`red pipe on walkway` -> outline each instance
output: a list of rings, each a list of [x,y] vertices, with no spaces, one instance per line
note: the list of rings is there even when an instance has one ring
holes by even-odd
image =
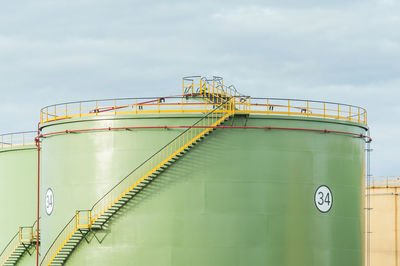
[[[306,131],[328,133],[333,133],[350,135],[366,139],[366,142],[371,142],[372,138],[367,135],[349,132],[332,130],[322,129],[295,128],[279,127],[260,127],[238,126],[147,126],[143,127],[119,127],[97,128],[85,129],[69,130],[53,132],[39,135],[39,138],[58,134],[71,133],[85,132],[96,131],[116,130],[141,129],[161,129],[184,128],[212,128],[217,129],[215,128],[236,129],[253,129],[276,130],[283,130],[302,131]]]

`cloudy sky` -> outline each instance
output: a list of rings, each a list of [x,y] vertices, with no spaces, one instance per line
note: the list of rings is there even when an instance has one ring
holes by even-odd
[[[180,91],[182,76],[195,74],[224,76],[226,83],[234,84],[241,92],[252,96],[312,99],[354,104],[367,108],[373,140],[372,175],[399,175],[400,125],[400,63],[400,3],[394,0],[331,1],[325,0],[236,1],[200,1],[69,0],[5,1],[0,2],[0,90],[2,99],[0,109],[1,133],[35,129],[39,116],[39,108],[50,104],[68,101],[107,98],[170,95]]]

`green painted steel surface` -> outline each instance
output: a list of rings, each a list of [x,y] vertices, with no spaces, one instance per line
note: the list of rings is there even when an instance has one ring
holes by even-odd
[[[37,154],[36,147],[32,146],[28,146],[21,148],[16,148],[4,150],[0,150],[0,196],[1,208],[0,231],[0,254],[5,247],[18,231],[20,226],[32,226],[36,219],[36,209],[37,179],[36,173],[37,165]],[[33,265],[36,260],[35,256],[30,257],[29,255],[18,265]]]
[[[363,221],[362,210],[364,162],[364,141],[360,138],[338,134],[300,131],[241,129],[218,129],[171,166],[129,203],[111,222],[106,230],[91,234],[78,247],[66,264],[71,265],[171,265],[178,266],[194,265],[237,266],[251,265],[294,266],[327,265],[361,266],[363,262]],[[113,186],[127,174],[183,130],[159,129],[141,129],[84,133],[61,134],[44,139],[42,145],[41,254],[45,253],[56,236],[72,217],[76,209],[88,209]],[[189,116],[171,117],[135,117],[121,119],[97,120],[76,120],[54,123],[42,129],[44,133],[65,130],[105,127],[167,125],[190,125],[199,118]],[[259,126],[312,128],[365,133],[365,129],[352,123],[273,116],[252,116],[248,118],[236,116],[224,124],[239,126]],[[314,194],[319,185],[328,185],[333,194],[333,206],[329,213],[319,213],[314,203]],[[49,216],[44,212],[45,194],[48,187],[54,191],[54,212]]]

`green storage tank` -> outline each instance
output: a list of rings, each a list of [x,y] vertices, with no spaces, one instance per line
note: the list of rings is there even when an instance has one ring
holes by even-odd
[[[34,139],[37,132],[19,132],[8,134],[0,135],[0,195],[1,209],[2,213],[0,223],[0,265],[9,265],[18,259],[19,265],[34,265],[36,260],[36,256],[34,256],[35,246],[35,241],[34,233],[36,232],[33,227],[36,217],[37,203],[36,205],[37,191],[37,152]]]
[[[281,99],[253,98],[238,94],[232,87],[225,87],[219,79],[209,80],[192,78],[192,85],[185,85],[182,96],[147,99],[127,99],[69,103],[45,107],[41,113],[42,151],[41,157],[41,265],[133,265],[140,266],[163,265],[179,266],[194,265],[236,266],[253,265],[289,266],[332,265],[363,266],[363,190],[365,133],[367,129],[365,109],[353,106],[319,102]],[[150,176],[137,184],[133,182],[130,192],[126,193],[119,186],[128,180],[134,168],[140,177],[148,172],[140,169],[152,160],[158,160],[147,169],[156,169]],[[183,147],[181,152],[165,163],[162,157],[166,149],[172,150]],[[205,133],[196,142],[182,147],[201,132]],[[139,192],[130,194],[136,187],[143,187]],[[175,138],[176,143],[165,145]]]

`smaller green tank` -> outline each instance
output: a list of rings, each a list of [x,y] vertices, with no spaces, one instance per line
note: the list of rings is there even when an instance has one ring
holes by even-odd
[[[28,248],[29,252],[24,252],[18,261],[18,265],[34,265],[36,260],[35,251],[35,233],[34,224],[36,220],[37,172],[37,149],[35,143],[36,132],[20,132],[0,135],[0,202],[2,202],[2,219],[0,219],[0,265],[6,263],[7,258],[16,256],[14,249],[22,249],[22,242]],[[33,254],[30,256],[26,254]]]

